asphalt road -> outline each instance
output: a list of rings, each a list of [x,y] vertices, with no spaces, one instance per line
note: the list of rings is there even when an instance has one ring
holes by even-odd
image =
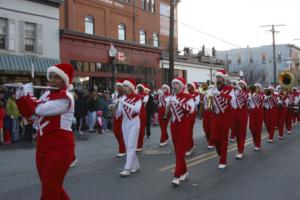
[[[128,178],[121,178],[119,173],[125,163],[125,158],[116,158],[117,149],[115,140],[112,134],[85,136],[78,138],[76,144],[76,151],[79,161],[76,167],[71,169],[66,177],[64,185],[72,200],[220,200],[300,200],[300,125],[295,125],[293,134],[287,135],[283,141],[276,139],[274,144],[269,144],[263,138],[262,151],[254,152],[249,132],[245,150],[245,158],[241,160],[235,160],[236,148],[234,143],[230,143],[228,158],[228,167],[221,171],[217,169],[218,159],[214,150],[207,150],[200,121],[197,121],[195,139],[197,147],[195,153],[187,158],[189,169],[189,179],[176,188],[171,185],[173,165],[175,158],[171,142],[165,147],[159,147],[159,127],[153,127],[151,139],[145,139],[145,150],[138,155],[142,167],[140,172]],[[39,200],[40,186],[35,167],[34,158],[34,145],[29,145],[0,146],[0,200]]]

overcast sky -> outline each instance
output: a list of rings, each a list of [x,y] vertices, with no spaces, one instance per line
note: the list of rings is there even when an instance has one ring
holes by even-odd
[[[248,44],[250,47],[271,44],[272,42],[271,32],[267,32],[271,29],[267,27],[262,28],[261,25],[276,24],[286,24],[286,26],[275,28],[281,32],[276,34],[276,43],[280,44],[287,43],[291,43],[300,46],[300,41],[293,40],[300,37],[300,0],[181,0],[178,6],[179,47],[180,51],[184,46],[193,47],[199,49],[204,44],[209,48],[215,46],[217,50],[224,50],[241,47],[247,47]],[[203,31],[233,44],[227,44],[204,34],[200,32]]]

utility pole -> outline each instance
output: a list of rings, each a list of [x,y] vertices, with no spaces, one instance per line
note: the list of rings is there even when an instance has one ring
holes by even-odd
[[[279,32],[275,30],[275,27],[283,26],[287,26],[283,24],[279,24],[277,25],[271,24],[273,25],[264,25],[260,27],[271,27],[272,29],[268,31],[272,32],[273,48],[273,58],[274,74],[274,86],[276,86],[277,82],[277,67],[276,52],[275,34],[277,32]]]
[[[174,29],[175,15],[174,17],[175,9],[176,5],[177,7],[178,0],[170,0],[170,19],[169,36],[169,71],[168,82],[171,87],[171,84],[174,77]]]

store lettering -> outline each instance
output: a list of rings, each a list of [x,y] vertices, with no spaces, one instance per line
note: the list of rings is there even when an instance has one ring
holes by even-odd
[[[111,5],[115,5],[117,7],[124,8],[124,5],[122,3],[118,2],[114,2],[111,0],[100,0],[101,2]]]

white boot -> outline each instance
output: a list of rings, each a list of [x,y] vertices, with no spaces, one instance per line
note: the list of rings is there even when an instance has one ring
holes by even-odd
[[[242,153],[241,155],[240,153],[236,155],[235,158],[238,159],[242,159],[244,157]]]
[[[225,169],[226,167],[226,165],[224,164],[219,164],[218,167],[218,169]]]
[[[131,174],[130,170],[128,170],[124,169],[121,173],[120,171],[120,175],[123,177],[127,177],[131,175]]]
[[[254,150],[255,151],[260,151],[260,148],[259,147],[255,147]]]
[[[180,184],[180,179],[178,178],[174,178],[171,183],[175,186],[179,186]]]
[[[188,172],[186,172],[186,173],[180,176],[179,180],[182,181],[186,181],[184,180],[188,179]]]

